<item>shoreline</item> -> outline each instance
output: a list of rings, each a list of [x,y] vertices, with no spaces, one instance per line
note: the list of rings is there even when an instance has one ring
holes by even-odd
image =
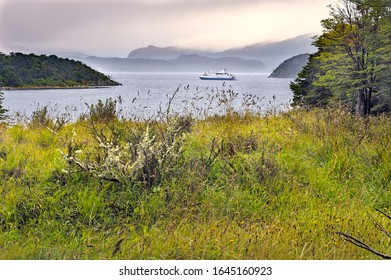
[[[118,86],[122,86],[122,84],[118,84],[119,85],[94,86],[77,86],[71,87],[57,86],[59,87],[53,86],[46,86],[26,87],[0,87],[0,91],[6,91],[25,90],[51,90],[55,89],[64,90],[70,89],[68,90],[75,89],[91,89],[104,88],[108,88]]]

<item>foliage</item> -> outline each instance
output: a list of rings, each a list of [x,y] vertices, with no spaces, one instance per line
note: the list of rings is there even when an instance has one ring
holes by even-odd
[[[32,113],[29,125],[38,126],[40,125],[45,126],[50,126],[52,125],[52,121],[49,115],[49,110],[48,106],[44,106],[44,107],[38,109],[32,112]]]
[[[86,118],[62,126],[56,130],[40,125],[26,125],[0,126],[0,234],[0,259],[375,259],[371,253],[347,243],[334,232],[346,232],[373,246],[376,251],[390,252],[389,238],[380,231],[373,231],[363,221],[375,208],[389,214],[391,197],[391,117],[386,115],[361,119],[340,108],[326,109],[293,110],[279,114],[270,114],[263,117],[256,114],[238,114],[214,115],[198,120],[182,116],[163,114],[159,120],[134,121],[114,119],[104,122]],[[391,220],[379,217],[378,223],[389,229]]]
[[[0,92],[0,121],[5,120],[7,116],[6,117],[6,113],[9,111],[7,109],[3,108],[2,104],[3,98],[4,100],[3,94],[4,93]]]
[[[347,104],[361,116],[390,110],[390,76],[391,42],[390,33],[391,19],[389,2],[382,0],[373,1],[361,0],[341,0],[340,5],[330,6],[330,18],[322,21],[324,31],[322,35],[317,38],[314,44],[319,49],[317,53],[311,57],[309,62],[291,86],[295,96],[294,105],[298,105],[296,100],[302,100],[305,104],[312,105],[328,103],[338,103]]]
[[[128,127],[119,129],[115,126],[106,127],[107,129],[97,127],[94,123],[91,123],[91,129],[92,135],[96,142],[95,148],[87,152],[87,155],[75,144],[73,139],[67,143],[67,153],[62,153],[65,158],[70,165],[71,170],[66,172],[72,172],[76,171],[87,172],[100,179],[118,183],[122,186],[128,187],[134,191],[151,190],[154,185],[157,185],[164,180],[169,180],[174,167],[182,158],[184,139],[184,133],[190,129],[191,123],[190,119],[184,117],[172,118],[164,124],[155,124],[153,129],[149,126],[138,128],[131,128],[127,131]]]
[[[89,108],[88,113],[88,114],[81,116],[81,120],[86,118],[94,122],[104,123],[112,121],[118,119],[120,113],[117,109],[117,100],[113,100],[111,97],[104,102],[102,100],[98,100],[98,103],[89,105],[87,104]],[[119,96],[118,100],[120,104],[121,102],[121,98]]]
[[[8,55],[0,53],[0,87],[27,87],[31,88],[38,87],[69,87],[92,86],[104,86],[119,85],[117,82],[113,81],[107,76],[92,69],[81,62],[68,59],[59,58],[54,55],[48,56],[42,55],[15,53]]]
[[[320,52],[310,55],[307,65],[304,66],[302,70],[298,75],[294,82],[291,82],[290,87],[294,93],[292,105],[295,106],[309,105],[310,104],[320,106],[324,106],[328,105],[330,101],[330,97],[332,96],[330,89],[324,86],[317,86],[313,83],[316,81],[318,75],[322,73],[320,68],[317,62]]]

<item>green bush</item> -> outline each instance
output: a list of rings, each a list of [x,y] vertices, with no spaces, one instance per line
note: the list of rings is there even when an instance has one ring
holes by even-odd
[[[3,94],[4,93],[0,92],[0,121],[2,121],[6,119],[7,117],[6,113],[9,111],[5,109],[5,107],[4,109],[2,104],[3,98],[4,100]]]
[[[117,100],[113,100],[111,97],[104,102],[102,100],[98,100],[97,104],[94,104],[88,105],[89,109],[88,113],[86,115],[82,116],[82,119],[87,119],[93,122],[97,122],[106,123],[118,119],[118,115],[119,113],[117,110]]]

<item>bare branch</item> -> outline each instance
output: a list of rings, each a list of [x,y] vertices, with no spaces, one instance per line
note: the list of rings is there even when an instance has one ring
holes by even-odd
[[[384,259],[391,259],[391,256],[389,255],[384,254],[373,249],[369,246],[363,242],[357,239],[352,236],[342,232],[337,232],[335,233],[342,236],[346,239],[345,240],[351,243],[356,246],[366,250]]]

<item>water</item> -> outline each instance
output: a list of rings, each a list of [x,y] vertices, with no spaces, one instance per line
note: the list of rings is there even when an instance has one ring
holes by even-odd
[[[229,105],[238,111],[244,110],[263,111],[273,109],[282,110],[287,108],[292,98],[292,93],[289,87],[290,79],[277,79],[267,78],[268,74],[236,74],[237,81],[203,81],[198,78],[199,73],[135,73],[117,72],[108,74],[115,80],[123,84],[123,86],[115,87],[87,89],[68,89],[22,90],[4,91],[3,106],[9,110],[8,114],[12,117],[16,115],[29,116],[37,109],[47,106],[52,116],[68,115],[72,120],[88,111],[88,105],[97,103],[99,99],[103,101],[109,98],[115,99],[121,96],[121,104],[118,105],[124,117],[131,118],[147,118],[155,116],[159,110],[166,110],[170,99],[176,92],[175,97],[171,104],[171,110],[177,112],[191,112],[201,118],[203,114],[212,113],[223,113]]]

